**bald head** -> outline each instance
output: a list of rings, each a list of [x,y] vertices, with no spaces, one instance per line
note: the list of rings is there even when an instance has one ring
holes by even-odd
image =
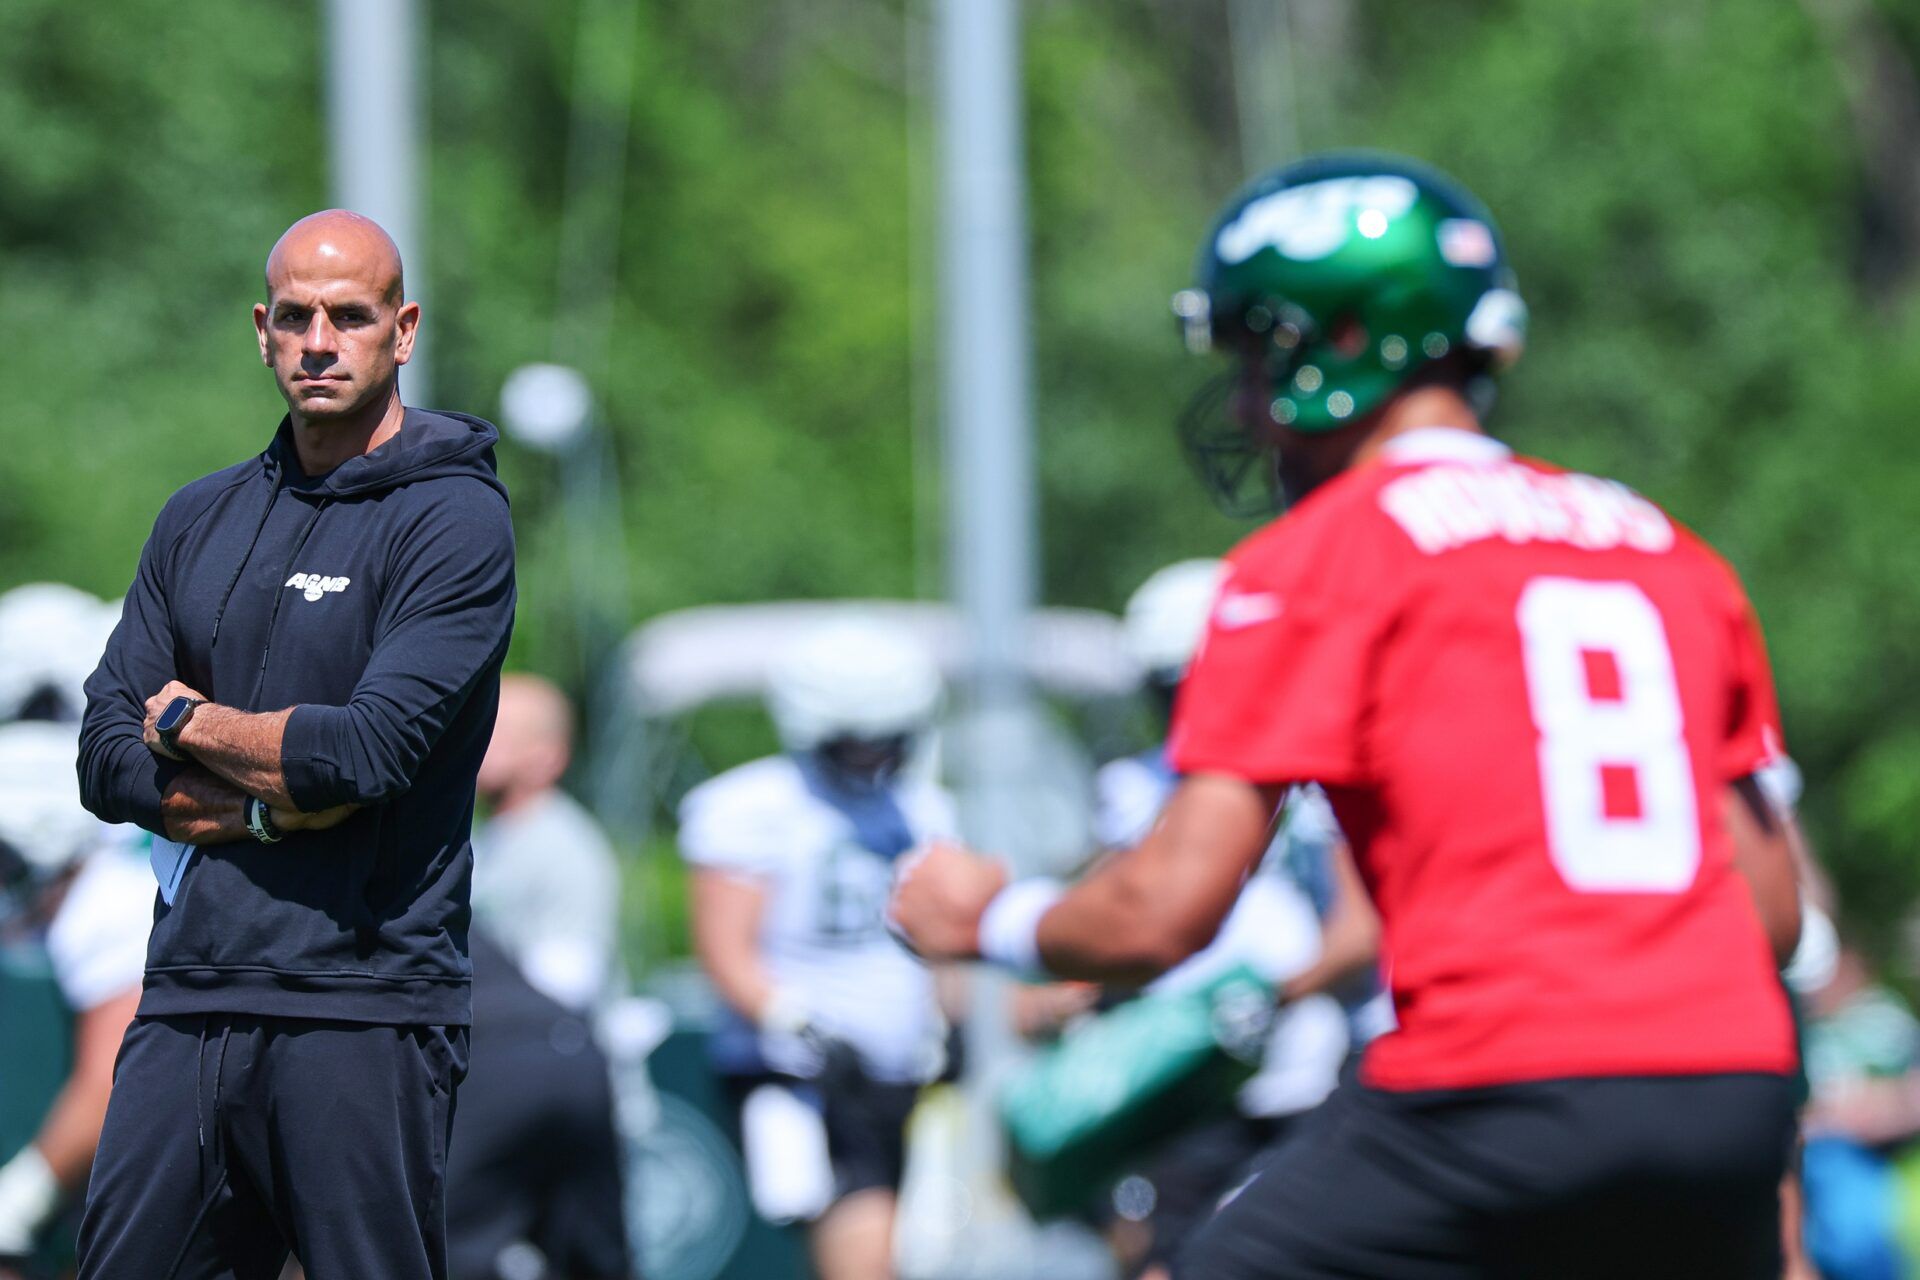
[[[554,788],[564,774],[570,761],[574,728],[572,707],[564,694],[548,680],[533,675],[515,674],[502,677],[495,729],[477,777],[478,790],[503,811]]]
[[[501,677],[500,721],[529,738],[542,738],[570,749],[573,730],[573,713],[565,694],[549,680],[536,675],[515,673]]]
[[[403,266],[398,247],[384,229],[371,219],[348,210],[328,209],[305,216],[288,228],[275,244],[268,257],[264,273],[269,304],[276,294],[276,286],[298,277],[326,277],[362,280],[375,286],[386,302],[397,305],[404,296]]]
[[[402,260],[392,238],[373,220],[345,210],[325,210],[302,218],[283,233],[268,256],[265,270],[266,302],[253,308],[261,358],[272,370],[292,413],[296,435],[310,427],[333,428],[344,449],[359,437],[344,428],[372,430],[391,420],[396,430],[400,412],[397,370],[411,358],[420,312],[418,304],[404,301]],[[317,453],[302,464],[334,466],[343,458],[323,458]]]

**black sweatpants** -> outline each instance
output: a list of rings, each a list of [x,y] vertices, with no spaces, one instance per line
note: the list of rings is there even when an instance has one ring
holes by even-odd
[[[1781,1267],[1778,1194],[1794,1136],[1794,1095],[1790,1078],[1762,1075],[1561,1080],[1472,1090],[1394,1093],[1347,1084],[1305,1122],[1303,1132],[1201,1230],[1175,1273],[1183,1280],[1483,1280],[1616,1280],[1623,1276],[1685,1280],[1774,1280]]]
[[[444,1171],[457,1085],[467,1066],[467,1030],[216,1014],[134,1019],[116,1065],[114,1088],[88,1191],[79,1248],[81,1280],[275,1280],[291,1250],[314,1280],[445,1280]]]

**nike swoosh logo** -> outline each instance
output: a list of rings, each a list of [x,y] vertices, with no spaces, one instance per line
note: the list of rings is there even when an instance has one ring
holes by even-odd
[[[1238,630],[1272,621],[1280,617],[1284,611],[1283,601],[1276,595],[1268,592],[1228,592],[1219,598],[1214,609],[1214,624],[1219,629],[1229,631]]]

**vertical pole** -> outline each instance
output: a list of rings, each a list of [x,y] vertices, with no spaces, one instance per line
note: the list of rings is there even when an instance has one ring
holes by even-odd
[[[328,0],[326,24],[326,91],[333,204],[373,218],[393,237],[403,257],[408,299],[423,300],[426,262],[421,222],[425,173],[419,107],[426,69],[420,59],[420,14],[416,0]],[[411,360],[402,374],[404,398],[411,405],[433,404],[429,357],[434,327],[430,313],[424,318]]]
[[[1022,632],[1035,595],[1025,190],[1017,16],[1014,0],[941,0],[939,38],[943,243],[943,396],[948,445],[952,589],[975,633],[977,696],[988,706],[1021,699]]]
[[[1036,546],[1031,429],[1025,185],[1017,0],[938,0],[936,26],[940,157],[942,398],[949,539],[949,587],[964,616],[973,660],[956,754],[964,828],[971,843],[1030,867],[1020,822],[1021,772],[1032,751],[1032,710],[1023,670],[1027,622],[1035,598]],[[967,1182],[977,1193],[996,1184],[1003,1156],[993,1101],[996,1082],[1014,1054],[1005,979],[982,969],[975,974],[967,1039],[970,1065]],[[991,1247],[969,1258],[968,1274],[992,1274]]]

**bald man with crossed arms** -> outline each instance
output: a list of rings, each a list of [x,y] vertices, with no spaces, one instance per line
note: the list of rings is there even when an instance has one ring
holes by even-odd
[[[253,324],[288,411],[263,452],[178,490],[159,514],[102,663],[89,681],[79,763],[84,800],[99,817],[151,830],[159,891],[139,1010],[125,1040],[82,1224],[80,1274],[88,1280],[274,1279],[292,1252],[313,1280],[437,1280],[445,1275],[443,1180],[455,1090],[466,1069],[470,973],[467,944],[474,779],[491,730],[514,609],[513,542],[505,491],[494,471],[495,428],[473,417],[403,407],[397,373],[413,350],[421,308],[406,300],[399,252],[373,221],[329,210],[300,220],[273,247]]]

